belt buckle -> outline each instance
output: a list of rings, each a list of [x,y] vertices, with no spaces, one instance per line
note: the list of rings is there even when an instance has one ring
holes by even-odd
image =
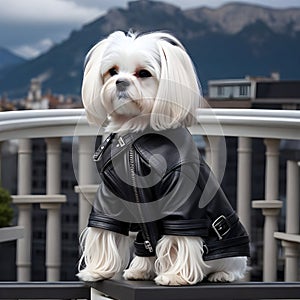
[[[212,227],[216,233],[220,241],[221,239],[222,241],[223,236],[227,234],[230,230],[230,225],[228,221],[224,215],[220,215],[212,224]]]

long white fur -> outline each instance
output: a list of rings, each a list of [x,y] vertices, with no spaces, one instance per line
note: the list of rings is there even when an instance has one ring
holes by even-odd
[[[124,271],[123,276],[125,279],[130,280],[149,280],[154,278],[155,276],[154,264],[156,259],[155,257],[143,257],[135,256],[131,262],[129,268]]]
[[[87,117],[90,123],[100,126],[105,126],[109,124],[107,131],[134,131],[141,130],[149,125],[156,130],[162,130],[182,126],[190,126],[196,121],[195,112],[201,105],[201,92],[198,80],[192,61],[179,41],[171,35],[166,33],[151,33],[137,38],[134,34],[126,35],[121,32],[115,32],[94,46],[87,55],[88,59],[84,72],[82,87],[82,98]],[[143,66],[151,70],[153,77],[157,83],[151,82],[151,92],[145,92],[147,86],[141,86],[141,82],[133,78],[132,74],[123,68],[118,76],[114,76],[113,87],[115,89],[115,82],[120,76],[128,78],[133,83],[131,90],[135,87],[137,91],[133,97],[135,101],[140,101],[141,114],[150,114],[150,118],[143,118],[143,124],[140,117],[135,118],[133,123],[130,118],[113,114],[115,107],[109,107],[107,101],[111,101],[105,93],[106,83],[102,77],[109,68],[115,65],[117,60],[126,61],[127,65],[135,64],[140,56]],[[174,42],[180,46],[171,45],[166,39]],[[123,55],[124,59],[120,60],[118,55]],[[147,109],[143,110],[146,105]]]
[[[192,61],[185,51],[181,48],[172,46],[167,41],[162,41],[158,44],[159,48],[162,68],[160,82],[151,116],[151,127],[156,130],[161,130],[181,126],[190,126],[194,124],[195,120],[195,110],[201,106],[201,93],[200,86]]]
[[[79,264],[79,272],[77,275],[82,281],[95,281],[110,278],[122,270],[128,265],[130,256],[129,245],[129,238],[123,235],[97,228],[89,227],[82,232],[80,239],[80,243],[82,250],[82,255]]]
[[[155,281],[157,284],[168,285],[191,285],[203,280],[205,275],[204,270],[209,268],[202,259],[203,251],[203,242],[201,238],[196,237],[174,236],[163,236],[156,247],[157,257],[155,264],[155,268],[157,275]]]
[[[229,282],[241,279],[244,277],[247,269],[247,257],[232,257],[215,260],[204,261],[202,257],[204,251],[203,248],[203,240],[199,237],[171,236],[164,236],[159,242],[156,249],[157,253],[157,259],[155,263],[155,269],[157,276],[155,279],[155,283],[162,285],[191,285],[201,281],[208,276],[208,280],[214,282]]]
[[[145,280],[153,278],[156,273],[155,282],[159,285],[192,285],[202,281],[206,276],[210,282],[230,282],[242,279],[247,271],[247,257],[230,257],[216,260],[204,261],[202,257],[203,253],[203,241],[200,237],[170,236],[165,235],[161,238],[156,248],[156,252],[157,258],[141,257],[135,257],[131,263],[128,269],[124,271],[123,277],[128,280]]]
[[[89,52],[87,56],[82,86],[82,98],[88,121],[92,124],[105,127],[108,132],[131,132],[143,130],[149,125],[156,131],[183,126],[191,126],[196,120],[195,114],[196,108],[201,107],[202,101],[200,85],[192,61],[182,45],[176,38],[169,34],[161,32],[156,32],[138,36],[132,32],[126,35],[122,32],[117,31],[95,45]],[[212,261],[203,262],[203,240],[199,237],[171,236],[163,236],[156,248],[156,257],[135,257],[124,274],[124,279],[149,279],[155,277],[155,283],[162,285],[188,285],[197,283],[207,276],[210,281],[231,281],[240,279],[244,276],[247,266],[247,257],[224,258]],[[117,273],[123,270],[129,264],[129,239],[123,235],[96,228],[86,228],[81,237],[82,255],[80,260],[78,277],[85,281],[95,281],[113,277]],[[121,97],[116,85],[117,79],[126,79],[130,84],[124,93],[125,97]],[[139,67],[150,71],[152,76],[148,78],[140,78],[134,73]],[[116,65],[119,73],[110,77],[109,69]]]

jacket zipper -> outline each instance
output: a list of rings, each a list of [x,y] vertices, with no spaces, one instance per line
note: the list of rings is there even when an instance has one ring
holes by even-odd
[[[153,252],[153,248],[150,241],[151,241],[150,236],[144,221],[142,209],[140,203],[141,205],[141,203],[137,186],[136,181],[135,170],[134,151],[132,145],[129,149],[129,161],[131,177],[134,192],[135,200],[138,205],[139,210],[142,221],[141,225],[142,229],[142,233],[144,240],[144,245],[145,249],[149,251],[151,253]]]

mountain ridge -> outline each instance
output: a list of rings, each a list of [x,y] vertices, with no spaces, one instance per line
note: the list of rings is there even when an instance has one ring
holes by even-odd
[[[185,15],[186,15],[194,20],[199,20],[199,17],[204,18],[212,23],[219,25],[221,30],[233,34],[238,32],[251,23],[258,21],[263,21],[276,32],[285,32],[291,21],[294,25],[291,31],[300,32],[300,8],[288,8],[284,9],[272,8],[266,6],[250,4],[238,2],[231,2],[216,9],[205,7],[201,7],[185,11]],[[243,9],[242,17],[235,17],[241,15],[240,9]]]
[[[14,65],[19,64],[26,61],[24,59],[5,48],[0,46],[0,69],[11,67]]]
[[[79,30],[74,30],[67,39],[56,45],[47,52],[36,58],[20,65],[0,78],[0,93],[6,92],[10,95],[25,95],[31,78],[40,77],[43,81],[43,88],[51,88],[53,92],[65,94],[80,94],[82,71],[82,66],[86,54],[93,45],[113,31],[118,30],[127,31],[131,28],[140,32],[158,30],[164,30],[169,31],[179,38],[186,47],[194,62],[205,91],[207,80],[212,79],[234,77],[243,77],[247,75],[266,75],[274,71],[280,72],[283,78],[300,78],[300,71],[294,66],[300,63],[300,9],[294,11],[290,17],[290,28],[287,21],[274,22],[279,18],[273,16],[273,23],[265,21],[271,19],[272,11],[281,11],[258,6],[249,6],[241,4],[228,4],[216,9],[210,9],[213,13],[207,16],[207,8],[200,7],[193,10],[184,10],[170,3],[148,1],[147,0],[129,2],[127,8],[117,8],[111,9],[104,15],[90,23],[86,24]],[[247,23],[241,21],[227,25],[233,13],[236,19],[242,20],[246,17]],[[262,17],[258,18],[257,9],[262,12]],[[246,13],[247,9],[251,9],[252,13]],[[220,19],[216,18],[216,13],[220,15]],[[237,30],[240,25],[241,29]]]

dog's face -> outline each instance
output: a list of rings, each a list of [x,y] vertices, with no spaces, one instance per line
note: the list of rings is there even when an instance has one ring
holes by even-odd
[[[199,107],[200,93],[197,79],[192,62],[179,41],[171,35],[159,32],[141,35],[130,34],[126,35],[122,32],[115,32],[106,39],[95,45],[87,55],[82,90],[82,98],[87,114],[88,120],[101,126],[105,125],[109,131],[119,132],[124,131],[135,131],[142,130],[149,126],[157,130],[175,127],[182,125],[190,125],[196,108]]]
[[[151,113],[156,96],[159,82],[160,72],[160,62],[151,56],[151,49],[147,49],[148,45],[131,40],[129,44],[127,40],[122,39],[110,45],[109,45],[103,54],[100,72],[103,85],[101,92],[102,103],[105,109],[109,113],[112,118],[127,119],[137,116],[152,114]]]

